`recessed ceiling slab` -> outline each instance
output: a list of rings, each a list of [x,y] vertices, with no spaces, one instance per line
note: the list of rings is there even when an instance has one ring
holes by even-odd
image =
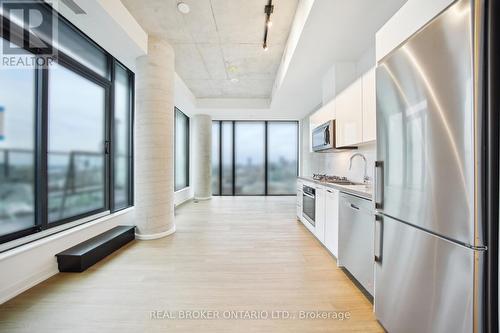
[[[262,47],[265,23],[264,7],[269,0],[182,0],[191,7],[189,15],[181,14],[177,9],[177,0],[122,0],[123,3],[143,28],[150,34],[154,34],[166,38],[172,45],[176,55],[176,71],[197,98],[270,98],[275,77],[280,64],[284,49],[297,6],[298,0],[274,0],[274,12],[272,16],[273,25],[269,32],[268,40],[269,50],[265,52]]]

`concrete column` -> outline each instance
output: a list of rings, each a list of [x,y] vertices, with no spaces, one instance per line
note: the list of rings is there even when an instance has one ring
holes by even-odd
[[[212,118],[208,115],[195,115],[193,118],[193,162],[194,198],[198,200],[207,200],[212,197],[211,182],[212,165],[211,161],[212,131]]]
[[[136,102],[135,125],[135,208],[138,239],[155,239],[163,237],[175,232],[174,215],[174,103],[174,87],[175,73],[173,48],[164,40],[150,36],[148,42],[148,55],[138,58],[136,62]]]

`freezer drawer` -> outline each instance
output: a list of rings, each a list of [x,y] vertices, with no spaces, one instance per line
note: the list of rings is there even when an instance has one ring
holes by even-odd
[[[374,232],[374,227],[371,201],[342,193],[340,194],[339,220],[339,236],[338,265],[348,270],[365,289],[373,296],[374,261],[373,263],[374,250],[373,246]]]
[[[376,221],[376,234],[377,242],[375,254],[380,259],[375,265],[375,316],[389,333],[413,333],[472,332],[473,322],[474,264],[474,256],[477,255],[478,265],[482,260],[482,253],[443,239],[385,216]]]

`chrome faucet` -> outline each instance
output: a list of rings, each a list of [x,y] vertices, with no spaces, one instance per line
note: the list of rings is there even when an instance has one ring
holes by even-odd
[[[364,174],[363,181],[365,184],[370,182],[370,178],[367,174],[367,160],[365,156],[363,154],[359,153],[355,153],[350,157],[349,166],[349,170],[353,169],[352,168],[352,162],[355,157],[358,156],[362,158],[364,162]]]

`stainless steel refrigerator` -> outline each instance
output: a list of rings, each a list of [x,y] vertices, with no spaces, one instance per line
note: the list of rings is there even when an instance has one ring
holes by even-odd
[[[458,0],[446,9],[404,43],[377,64],[377,151],[375,195],[375,289],[374,304],[376,317],[389,333],[432,332],[486,332],[498,329],[498,250],[498,120],[495,96],[492,92],[496,73],[493,19],[498,1]]]

